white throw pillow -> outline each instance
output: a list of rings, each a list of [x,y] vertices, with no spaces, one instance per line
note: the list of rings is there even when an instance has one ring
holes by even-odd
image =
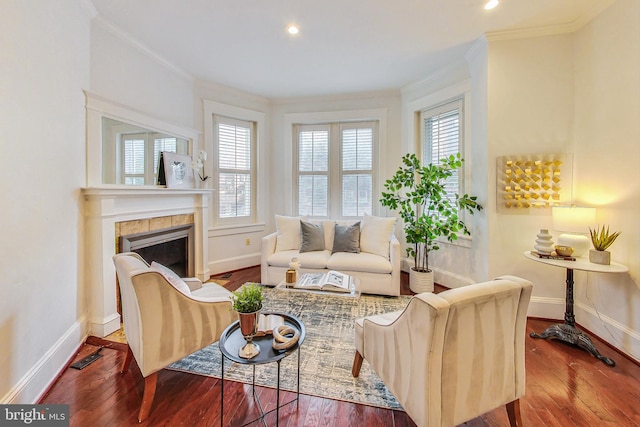
[[[278,215],[275,215],[277,233],[276,244],[276,252],[279,252],[289,250],[299,250],[301,243],[301,227],[300,223],[301,219],[300,217],[290,217]]]
[[[393,217],[378,217],[365,214],[362,220],[361,226],[360,247],[360,251],[379,255],[389,259],[389,253],[390,241],[395,229],[397,218]]]
[[[180,292],[186,295],[192,295],[189,286],[176,274],[172,270],[161,264],[154,261],[151,264],[151,269],[156,271],[162,275],[170,284]]]

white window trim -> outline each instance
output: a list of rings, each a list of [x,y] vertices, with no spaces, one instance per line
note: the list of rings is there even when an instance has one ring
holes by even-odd
[[[412,120],[407,120],[405,124],[408,146],[405,148],[406,152],[414,153],[421,159],[421,132],[420,128],[422,111],[427,110],[457,99],[462,99],[464,112],[463,114],[462,157],[468,162],[471,153],[469,137],[471,126],[470,118],[471,116],[471,80],[464,81],[415,100],[407,103],[407,108],[410,113]],[[445,239],[438,239],[439,243],[470,248],[472,243],[472,236],[467,236],[462,234],[458,234],[458,238],[455,242],[450,242]],[[471,179],[470,172],[471,168],[468,164],[463,168],[464,178],[464,185],[461,191],[465,193],[469,193]],[[463,211],[462,218],[467,225],[471,224],[471,218],[469,213]],[[473,235],[473,230],[470,230]]]
[[[215,153],[214,146],[215,135],[214,128],[214,116],[217,115],[255,123],[256,130],[255,151],[256,178],[255,193],[255,212],[249,220],[239,224],[220,223],[217,218],[218,208],[218,199],[215,189],[211,201],[212,206],[210,218],[210,228],[214,229],[223,228],[227,230],[231,228],[245,228],[249,225],[259,225],[265,223],[265,209],[267,197],[267,187],[268,179],[266,172],[267,151],[264,146],[267,140],[266,135],[266,113],[212,101],[204,99],[203,103],[204,117],[204,149],[209,153]],[[215,158],[206,162],[207,174],[213,176]]]
[[[298,113],[290,113],[284,114],[285,143],[284,158],[284,164],[286,176],[291,177],[285,185],[289,187],[285,189],[285,200],[286,214],[293,215],[296,210],[294,204],[295,198],[293,192],[294,187],[293,178],[295,174],[293,157],[294,149],[294,124],[320,124],[344,122],[378,121],[378,143],[374,155],[377,160],[374,166],[375,176],[374,189],[382,190],[385,179],[383,171],[386,171],[386,156],[382,156],[382,149],[387,146],[387,122],[388,110],[384,108],[379,109],[350,110],[330,112]],[[377,199],[374,199],[373,210],[374,215],[380,215],[381,206]]]

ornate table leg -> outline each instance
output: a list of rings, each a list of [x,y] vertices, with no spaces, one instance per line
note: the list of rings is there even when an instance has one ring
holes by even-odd
[[[600,360],[610,366],[615,366],[615,361],[601,355],[589,337],[581,331],[575,327],[575,318],[573,310],[574,299],[573,290],[574,281],[573,280],[573,269],[567,268],[566,283],[566,299],[565,320],[564,324],[555,324],[546,329],[543,333],[539,334],[533,332],[529,334],[533,338],[548,338],[555,339],[575,345],[587,351]]]

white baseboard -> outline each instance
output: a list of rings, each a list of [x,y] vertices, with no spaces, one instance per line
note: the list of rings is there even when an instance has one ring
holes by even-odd
[[[475,283],[471,278],[460,275],[435,267],[430,267],[434,272],[434,281],[438,284],[450,288],[457,288],[469,285]],[[401,265],[401,270],[408,273],[410,269],[414,265],[413,261],[407,258],[403,258]]]
[[[211,271],[211,275],[232,271],[253,266],[260,265],[261,261],[261,253],[256,253],[254,254],[244,255],[242,256],[213,261],[208,264]]]
[[[86,338],[87,320],[83,318],[73,324],[67,331],[41,358],[9,391],[0,401],[3,404],[29,404],[36,403],[46,391],[57,377],[66,364]]]
[[[576,316],[576,321],[580,326],[594,334],[634,360],[640,363],[640,332],[632,329],[610,317],[604,314],[598,312],[592,307],[577,301],[574,305],[574,312]],[[610,357],[612,351],[598,347],[599,352]]]
[[[631,329],[612,318],[601,313],[599,314],[594,308],[576,300],[574,303],[574,313],[578,327],[587,330],[636,361],[640,363],[640,332]],[[549,319],[556,319],[560,323],[564,322],[565,299],[538,297],[532,296],[529,307],[528,316]],[[612,358],[610,350],[599,348],[600,353]]]

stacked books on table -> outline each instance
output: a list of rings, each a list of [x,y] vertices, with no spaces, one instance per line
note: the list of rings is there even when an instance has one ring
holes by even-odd
[[[329,271],[325,273],[304,273],[294,285],[293,287],[297,289],[313,290],[317,290],[335,292],[341,292],[346,293],[351,292],[354,287],[354,280],[352,276],[336,271]]]
[[[540,258],[547,259],[564,260],[575,261],[576,259],[575,257],[569,256],[564,256],[558,255],[554,252],[551,254],[543,254],[536,251],[530,251],[531,254]]]

